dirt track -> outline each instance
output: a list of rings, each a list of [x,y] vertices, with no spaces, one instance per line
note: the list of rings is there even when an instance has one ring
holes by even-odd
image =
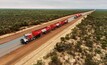
[[[29,54],[16,63],[15,65],[28,65],[35,64],[38,59],[42,59],[43,57],[44,56],[48,53],[53,49],[57,42],[59,42],[61,37],[63,37],[67,34],[71,32],[71,28],[72,30],[76,25],[80,23],[83,18],[80,19],[76,22],[65,29],[58,34],[53,37],[41,46],[40,47]]]
[[[56,22],[64,20],[72,16],[73,15],[68,15],[70,16],[67,16],[57,19],[44,23],[40,24],[41,25],[36,25],[32,27],[18,31],[14,33],[9,34],[9,37],[8,34],[5,38],[5,36],[0,36],[0,44],[2,44],[6,42],[10,41],[22,36],[27,33],[31,32],[31,31],[39,29],[49,25]]]
[[[42,37],[34,41],[33,41],[30,43],[20,48],[5,56],[1,58],[0,59],[0,64],[3,65],[11,65],[11,62],[13,64],[26,55],[39,47],[44,43],[60,32],[64,30],[66,28],[71,25],[79,19],[77,19],[73,21],[68,24],[65,25],[51,32],[46,35],[45,35]]]
[[[0,64],[3,65],[13,65],[21,59],[33,51],[39,47],[44,43],[51,39],[51,38],[59,33],[65,29],[69,26],[71,25],[81,18],[81,17],[71,22],[70,23],[63,26],[53,31],[51,31],[51,32],[36,40],[31,42],[31,43],[28,44],[22,47],[21,47],[18,49],[14,51],[7,55],[0,58]]]

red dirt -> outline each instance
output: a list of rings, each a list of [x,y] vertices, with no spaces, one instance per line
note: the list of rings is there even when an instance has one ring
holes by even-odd
[[[22,58],[28,54],[35,50],[43,44],[52,38],[52,37],[56,35],[65,29],[69,26],[71,25],[81,18],[81,17],[77,19],[61,27],[56,29],[57,30],[52,31],[49,33],[36,40],[32,41],[32,42],[17,49],[9,54],[4,56],[0,58],[0,64],[3,65],[13,65],[17,62]],[[15,35],[18,36],[23,34],[25,33],[20,33],[22,34]],[[32,28],[30,31],[33,30]],[[27,30],[26,32],[28,32]],[[38,26],[38,28],[39,28],[39,27]],[[14,37],[14,36],[13,35],[13,37]]]
[[[28,33],[34,30],[37,30],[37,29],[43,28],[43,27],[47,26],[53,23],[53,22],[50,21],[50,22],[47,22],[47,24],[44,24],[33,28],[35,28],[28,29],[24,31],[22,31],[17,33],[15,33],[12,35],[0,39],[0,44],[4,44],[6,42],[13,40],[24,35],[24,34]],[[61,21],[67,19],[69,16],[67,16],[54,20],[54,22],[58,22],[58,21]],[[71,16],[71,15],[70,15]]]

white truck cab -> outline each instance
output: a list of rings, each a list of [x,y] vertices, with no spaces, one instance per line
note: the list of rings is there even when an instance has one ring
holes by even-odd
[[[28,39],[24,38],[20,40],[22,44],[27,44],[28,43]]]

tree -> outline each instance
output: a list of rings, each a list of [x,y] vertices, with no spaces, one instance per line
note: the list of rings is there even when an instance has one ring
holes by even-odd
[[[61,61],[59,60],[57,55],[55,55],[51,57],[51,63],[50,61],[49,65],[62,65]]]
[[[45,64],[41,61],[43,60],[39,60],[38,59],[37,64],[33,64],[36,65],[43,65]]]

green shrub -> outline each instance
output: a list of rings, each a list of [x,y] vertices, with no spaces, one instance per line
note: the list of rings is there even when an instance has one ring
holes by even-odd
[[[38,59],[37,64],[33,64],[36,65],[43,65],[45,64],[41,61],[43,60],[39,60]]]

